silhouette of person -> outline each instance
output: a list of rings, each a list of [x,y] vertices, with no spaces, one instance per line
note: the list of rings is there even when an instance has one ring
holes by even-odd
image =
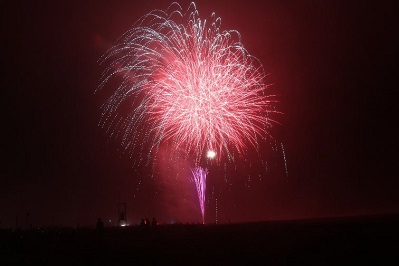
[[[102,220],[100,219],[102,218],[98,218],[97,220],[96,227],[98,230],[102,230],[104,228],[104,224]]]
[[[151,224],[150,220],[147,218],[145,220],[145,225],[147,231],[150,227],[151,225]]]
[[[97,219],[96,228],[99,240],[102,241],[103,237],[104,225],[103,220],[102,222],[101,218],[99,218]]]
[[[154,227],[158,225],[158,223],[156,219],[154,217],[152,221],[152,226]]]

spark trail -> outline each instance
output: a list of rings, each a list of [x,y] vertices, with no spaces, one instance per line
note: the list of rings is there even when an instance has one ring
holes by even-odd
[[[197,168],[190,170],[192,171],[193,179],[196,185],[197,192],[201,211],[202,217],[202,222],[204,225],[205,206],[205,202],[206,182],[206,178],[208,173],[207,169],[204,169],[200,167],[195,167]]]
[[[232,30],[221,30],[221,19],[213,13],[209,20],[201,19],[194,3],[184,12],[178,3],[174,3],[166,11],[154,10],[143,17],[127,32],[115,44],[100,60],[106,67],[103,73],[99,89],[110,83],[117,85],[102,108],[101,126],[106,128],[109,133],[120,141],[125,150],[131,154],[135,153],[142,161],[145,156],[149,162],[163,142],[181,149],[195,157],[195,164],[199,165],[205,151],[210,150],[217,152],[219,161],[223,154],[231,155],[235,150],[240,155],[244,154],[249,146],[257,147],[259,139],[265,138],[271,125],[276,122],[272,117],[272,113],[278,113],[274,107],[274,95],[268,94],[268,88],[264,80],[266,75],[262,65],[257,58],[249,54],[242,44],[239,32]]]

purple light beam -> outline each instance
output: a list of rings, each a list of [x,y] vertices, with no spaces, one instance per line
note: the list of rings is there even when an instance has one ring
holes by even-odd
[[[206,181],[207,173],[208,175],[208,170],[200,167],[195,167],[197,168],[192,169],[193,178],[195,182],[197,190],[200,205],[202,217],[202,224],[204,224],[205,204]]]

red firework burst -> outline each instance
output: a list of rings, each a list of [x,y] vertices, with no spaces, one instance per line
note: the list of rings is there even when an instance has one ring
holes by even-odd
[[[195,152],[198,160],[206,149],[217,151],[218,155],[225,153],[230,154],[234,149],[240,154],[244,153],[248,144],[257,147],[258,139],[267,136],[269,127],[274,121],[268,114],[277,112],[272,105],[274,96],[268,95],[264,69],[258,59],[250,55],[240,42],[240,34],[236,31],[220,31],[221,19],[212,14],[210,21],[202,20],[193,2],[184,14],[178,4],[173,5],[166,11],[155,10],[145,16],[111,48],[102,59],[108,66],[103,73],[102,88],[113,76],[118,76],[120,83],[103,107],[102,126],[106,125],[115,133],[121,134],[121,140],[126,149],[133,149],[137,144],[138,138],[151,144],[150,152],[159,147],[160,143],[167,141],[185,149],[186,153]]]

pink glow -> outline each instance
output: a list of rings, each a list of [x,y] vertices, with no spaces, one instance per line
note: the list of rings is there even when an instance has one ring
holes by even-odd
[[[199,200],[201,210],[202,218],[202,223],[204,224],[205,204],[206,183],[206,178],[209,170],[198,167],[194,169],[192,169],[193,178],[195,182]]]

